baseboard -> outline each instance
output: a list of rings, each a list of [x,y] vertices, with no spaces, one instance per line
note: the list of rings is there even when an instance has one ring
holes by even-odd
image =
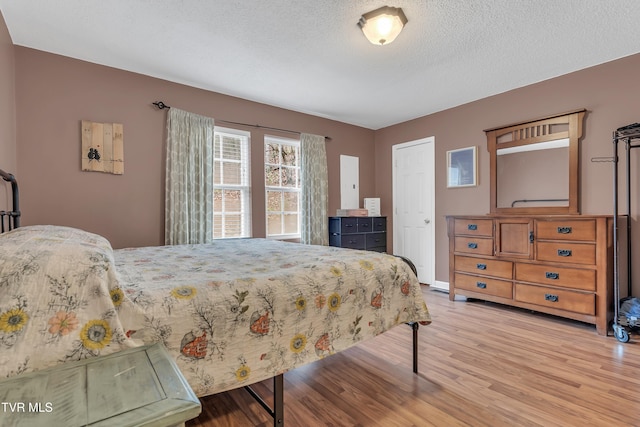
[[[436,280],[430,287],[431,289],[445,292],[449,293],[449,284],[448,282],[438,281]]]

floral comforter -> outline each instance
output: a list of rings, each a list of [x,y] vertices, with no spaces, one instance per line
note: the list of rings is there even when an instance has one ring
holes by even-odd
[[[112,299],[118,286],[111,246],[103,237],[72,228],[45,226],[22,227],[0,235],[0,377],[7,377],[44,368],[56,364],[119,351],[136,345],[126,335]]]
[[[63,227],[37,226],[18,229],[0,236],[0,344],[0,375],[8,376],[71,360],[114,352],[130,346],[163,341],[197,395],[202,396],[254,383],[345,349],[400,324],[411,321],[430,322],[430,316],[415,276],[401,259],[384,254],[328,247],[311,246],[260,239],[241,239],[218,241],[204,245],[167,246],[113,250],[103,237]],[[74,240],[77,253],[68,252]]]

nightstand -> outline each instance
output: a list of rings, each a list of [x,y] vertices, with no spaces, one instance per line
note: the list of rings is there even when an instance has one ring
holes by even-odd
[[[201,404],[166,350],[160,343],[149,346],[140,347],[105,356],[67,363],[36,372],[21,375],[0,381],[0,426],[50,427],[97,426],[145,426],[164,427],[184,425],[185,421],[197,417],[201,411]]]

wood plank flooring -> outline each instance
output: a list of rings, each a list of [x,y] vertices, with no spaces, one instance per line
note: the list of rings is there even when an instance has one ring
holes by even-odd
[[[286,373],[284,378],[285,426],[475,426],[499,427],[504,426],[640,426],[640,335],[632,334],[630,343],[620,343],[612,336],[598,336],[593,326],[542,314],[479,301],[448,301],[448,295],[424,286],[423,291],[432,315],[433,324],[420,328],[420,374],[414,375],[411,369],[411,328],[400,326],[376,338],[325,359]],[[203,412],[200,417],[187,423],[187,427],[272,426],[274,422],[243,388],[203,398]],[[271,380],[254,386],[259,393],[270,393]]]

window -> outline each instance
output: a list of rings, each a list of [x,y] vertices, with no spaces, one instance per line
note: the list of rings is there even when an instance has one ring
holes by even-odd
[[[267,221],[266,228],[267,237],[274,238],[300,238],[300,165],[299,161],[300,145],[299,141],[288,139],[271,137],[267,136],[265,140],[265,181]]]
[[[236,130],[216,127],[214,138],[214,183],[213,206],[214,223],[213,228],[214,239],[251,237],[251,217],[249,165],[249,133]]]

